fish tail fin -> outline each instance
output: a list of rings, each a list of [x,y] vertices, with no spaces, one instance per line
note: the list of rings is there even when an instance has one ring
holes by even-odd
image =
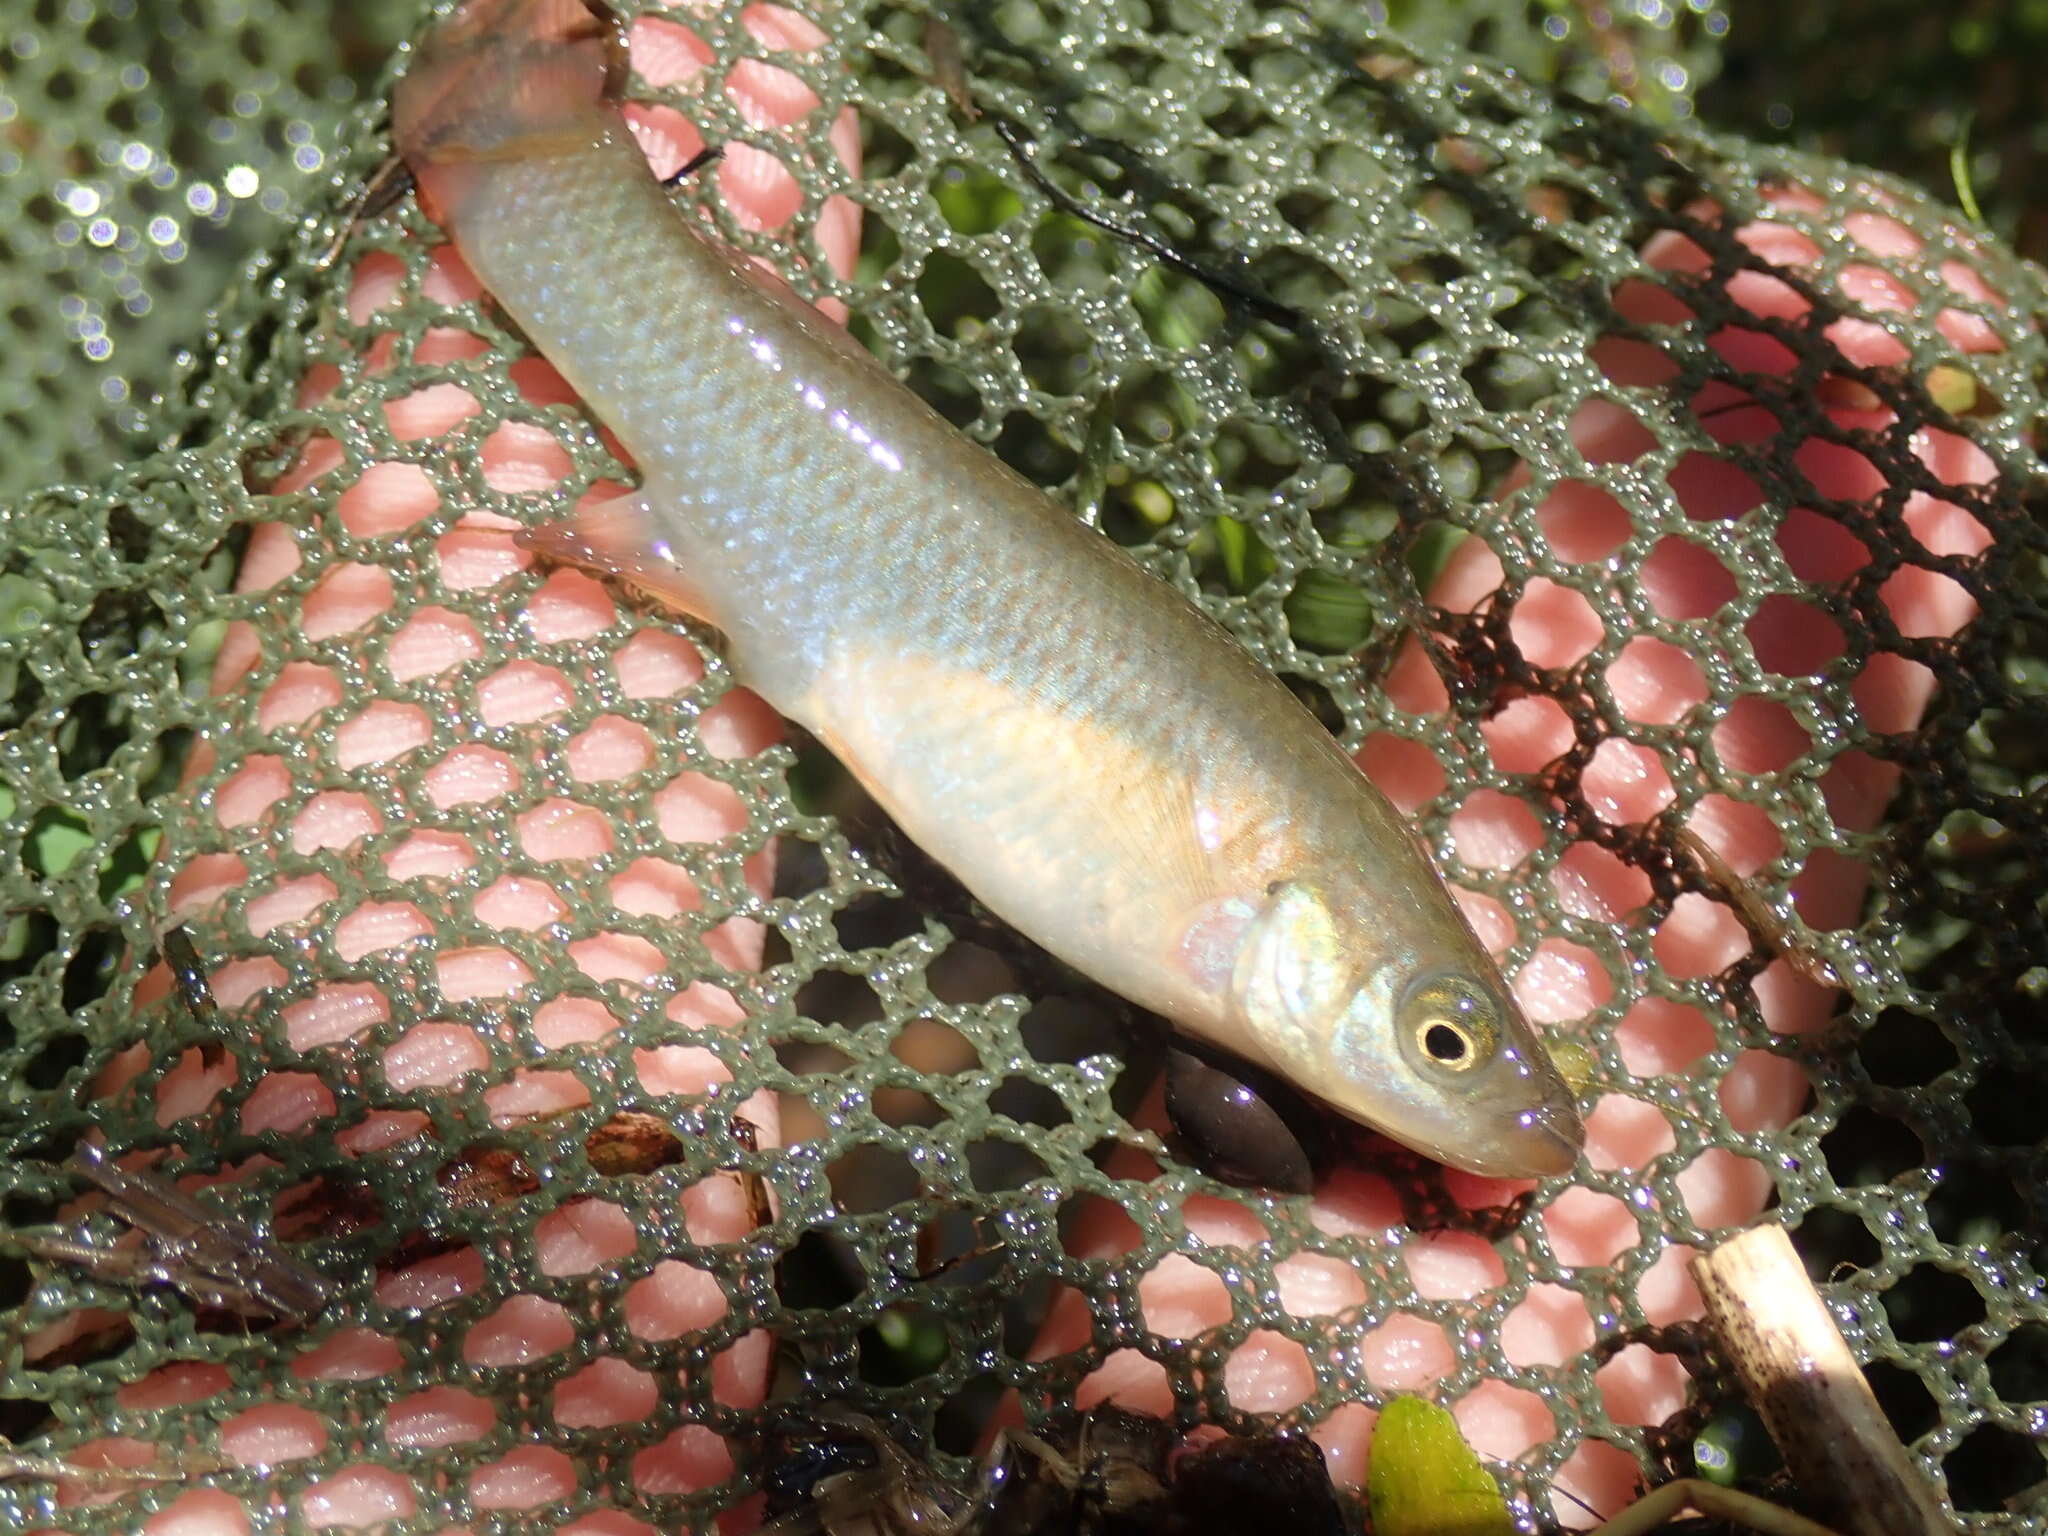
[[[431,198],[437,175],[481,162],[507,161],[587,149],[592,126],[611,113],[624,90],[629,67],[625,24],[604,0],[473,0],[427,35],[392,97],[395,147]]]

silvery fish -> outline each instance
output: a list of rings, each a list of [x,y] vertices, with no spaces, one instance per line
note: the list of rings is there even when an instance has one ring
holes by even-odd
[[[1560,1175],[1574,1166],[1584,1134],[1572,1096],[1409,827],[1302,705],[1201,611],[952,427],[822,316],[747,274],[744,263],[694,230],[649,169],[617,105],[627,74],[620,24],[583,0],[475,0],[429,33],[394,97],[395,139],[425,205],[490,292],[638,461],[642,489],[569,526],[530,532],[528,546],[615,576],[724,632],[737,674],[826,745],[911,837],[1007,922],[1085,974],[1195,1035],[1271,1069],[1343,1113],[1456,1168],[1497,1176]]]

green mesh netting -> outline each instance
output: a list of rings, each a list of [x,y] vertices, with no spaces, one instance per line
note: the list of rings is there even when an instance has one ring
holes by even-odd
[[[996,138],[924,80],[923,6],[800,7],[821,40],[771,7],[646,8],[635,35],[642,128],[675,161],[685,118],[752,177],[794,171],[775,232],[736,218],[717,175],[683,190],[726,235],[852,311],[856,330],[961,424],[1193,594],[1308,698],[1421,826],[1534,1013],[1591,1057],[1589,1167],[1526,1197],[1374,1147],[1304,1202],[1210,1184],[1140,1127],[1151,1031],[987,924],[843,803],[826,764],[781,747],[710,648],[574,574],[533,567],[508,533],[629,475],[408,204],[367,224],[328,268],[330,224],[242,282],[152,425],[174,443],[5,511],[4,870],[10,1226],[72,1210],[57,1163],[87,1131],[200,1178],[338,1281],[342,1298],[310,1324],[269,1327],[57,1268],[13,1268],[9,1421],[39,1452],[192,1470],[100,1503],[10,1486],[17,1527],[621,1531],[704,1525],[755,1486],[748,1429],[763,1390],[879,1410],[956,1472],[990,1409],[1102,1392],[1235,1428],[1307,1423],[1351,1486],[1373,1407],[1401,1389],[1440,1394],[1539,1519],[1578,1523],[1663,1464],[1690,1391],[1670,1325],[1694,1314],[1684,1255],[1764,1211],[1822,1237],[1830,1296],[1906,1435],[1983,1529],[2038,1518],[2045,1317],[2037,1280],[2041,806],[2042,540],[2028,503],[2042,401],[2039,276],[1905,186],[1828,162],[1670,131],[1366,29],[1351,6],[1015,2],[958,21],[981,103],[1034,133],[1048,175],[1312,319],[1289,335],[1048,204]],[[140,960],[181,919],[209,963],[227,1038],[184,1015]],[[862,210],[861,270],[833,278],[818,239],[845,198]],[[87,122],[100,98],[32,100],[11,76],[17,120]],[[783,128],[757,106],[795,78],[821,103]],[[368,111],[347,134],[349,187],[382,152]],[[11,430],[85,432],[77,395]],[[861,130],[857,176],[829,137],[843,110]],[[62,226],[31,197],[22,240]]]

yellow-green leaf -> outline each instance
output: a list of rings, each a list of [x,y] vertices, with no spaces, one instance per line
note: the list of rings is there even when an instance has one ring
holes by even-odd
[[[1963,369],[1944,364],[1935,366],[1928,371],[1926,381],[1929,394],[1942,409],[1954,415],[1968,414],[1976,407],[1978,399],[1978,385],[1973,375]]]
[[[1599,1062],[1597,1055],[1585,1045],[1573,1040],[1548,1040],[1546,1044],[1553,1064],[1575,1094],[1583,1094],[1598,1072]]]
[[[1451,1412],[1419,1397],[1396,1397],[1379,1416],[1371,1448],[1367,1489],[1372,1536],[1512,1536],[1514,1525],[1501,1489],[1463,1439]]]

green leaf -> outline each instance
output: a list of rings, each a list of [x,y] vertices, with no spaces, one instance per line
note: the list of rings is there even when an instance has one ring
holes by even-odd
[[[943,217],[953,229],[968,234],[987,234],[1022,215],[1023,201],[1003,178],[965,164],[947,164],[933,181],[932,190]]]
[[[1573,1040],[1548,1040],[1546,1045],[1553,1064],[1575,1094],[1583,1094],[1596,1076],[1599,1066],[1598,1058],[1592,1050],[1581,1043]]]
[[[1294,643],[1308,650],[1329,655],[1346,655],[1361,647],[1373,628],[1372,606],[1365,594],[1346,580],[1325,571],[1311,569],[1302,573],[1283,606]]]
[[[1949,365],[1939,365],[1928,370],[1926,381],[1928,392],[1938,406],[1952,414],[1968,414],[1977,407],[1979,396],[1978,385],[1973,375],[1962,369]]]
[[[1214,520],[1213,527],[1228,587],[1233,593],[1241,595],[1249,592],[1265,581],[1275,568],[1272,552],[1262,540],[1242,523],[1230,516],[1219,516]]]
[[[1426,595],[1449,563],[1453,553],[1470,535],[1466,530],[1445,522],[1432,520],[1421,529],[1408,550],[1408,564],[1419,590]]]
[[[0,638],[26,637],[40,634],[50,623],[58,607],[57,599],[50,589],[34,579],[10,572],[0,575]]]
[[[79,854],[93,843],[93,837],[84,819],[64,809],[52,807],[39,814],[31,824],[25,862],[34,873],[46,879],[53,879],[64,874]]]
[[[1390,1402],[1377,1421],[1368,1470],[1367,1492],[1372,1536],[1511,1536],[1515,1526],[1500,1488],[1464,1440],[1450,1411],[1418,1397],[1402,1396]]]

